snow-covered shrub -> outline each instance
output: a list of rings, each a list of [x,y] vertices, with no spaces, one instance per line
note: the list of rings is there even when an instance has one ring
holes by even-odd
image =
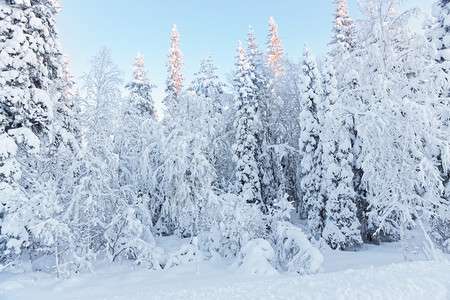
[[[444,253],[450,253],[450,220],[437,219],[432,221],[432,229],[430,233],[430,237],[438,246]]]
[[[142,214],[138,208],[129,206],[120,213],[117,214],[104,233],[104,238],[106,242],[108,256],[113,261],[117,259],[132,259],[138,261],[143,261],[145,257],[151,257],[150,252],[155,246],[154,238],[150,230],[148,223],[149,218],[142,218]]]
[[[300,228],[296,227],[290,223],[285,221],[280,221],[278,224],[276,233],[277,237],[276,242],[276,252],[280,266],[284,269],[290,272],[296,272],[300,274],[310,274],[318,271],[323,261],[323,256],[310,242],[307,237]]]
[[[220,236],[215,236],[220,238],[218,249],[219,253],[224,256],[236,256],[244,245],[250,240],[264,235],[265,230],[265,226],[262,213],[257,204],[248,204],[239,196],[231,194],[226,194],[222,196],[221,203],[222,209],[219,216],[216,231],[220,233]],[[215,228],[211,230],[214,232]]]
[[[166,251],[163,248],[159,247],[155,247],[151,249],[145,248],[149,251],[144,252],[136,259],[135,263],[141,265],[147,266],[149,268],[156,270],[162,269],[165,265],[168,259]]]
[[[248,242],[242,249],[239,253],[236,261],[233,265],[232,268],[239,270],[239,272],[250,274],[266,274],[271,275],[278,274],[277,270],[271,265],[276,262],[275,252],[273,248],[268,241],[258,238]]]
[[[270,214],[270,218],[267,220],[272,230],[269,233],[269,237],[275,246],[278,267],[289,272],[296,272],[300,274],[310,274],[318,271],[323,261],[323,257],[317,248],[312,245],[307,236],[301,229],[295,226],[290,223],[290,213],[292,209],[292,203],[288,201],[287,193],[280,201],[275,202]]]
[[[169,254],[168,258],[164,267],[166,269],[176,266],[187,264],[193,262],[197,262],[202,259],[202,255],[198,248],[198,241],[195,236],[190,244],[183,244],[179,250],[173,253]]]

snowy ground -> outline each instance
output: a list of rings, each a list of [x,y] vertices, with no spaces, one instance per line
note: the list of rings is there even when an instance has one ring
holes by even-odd
[[[96,272],[83,274],[62,281],[46,274],[18,274],[0,273],[0,299],[5,300],[31,299],[35,300],[44,299],[166,299],[428,299],[450,299],[450,268],[449,255],[438,262],[419,261],[403,263],[399,243],[392,243],[379,246],[367,245],[359,252],[344,252],[324,250],[325,259],[322,272],[314,275],[302,276],[294,274],[266,275],[243,274],[230,268],[230,262],[219,259],[211,261],[201,261],[198,275],[195,263],[166,270],[154,271],[126,264],[119,264],[98,266]],[[175,249],[178,241],[168,240],[164,244]],[[416,255],[412,255],[411,259],[421,259],[420,250]]]

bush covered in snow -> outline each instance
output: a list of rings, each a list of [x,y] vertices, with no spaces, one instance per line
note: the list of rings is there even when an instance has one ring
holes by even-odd
[[[265,224],[262,213],[257,205],[244,202],[241,197],[233,194],[224,194],[216,198],[214,212],[217,214],[209,220],[211,220],[211,228],[201,235],[201,248],[212,253],[216,252],[225,257],[231,257],[236,256],[248,241],[255,238],[264,236],[265,228]]]
[[[323,261],[323,256],[310,242],[307,237],[300,228],[296,227],[288,222],[279,221],[276,231],[276,252],[280,266],[285,270],[292,272],[296,272],[300,274],[310,274],[318,271]]]
[[[199,251],[197,237],[195,236],[190,244],[183,244],[179,250],[175,252],[169,254],[166,262],[164,267],[165,269],[173,267],[182,265],[193,262],[199,262],[202,258],[202,253]]]
[[[266,274],[271,275],[278,274],[277,270],[273,266],[276,262],[275,252],[273,248],[267,240],[259,238],[247,242],[239,253],[236,261],[232,267],[244,273],[251,274]]]

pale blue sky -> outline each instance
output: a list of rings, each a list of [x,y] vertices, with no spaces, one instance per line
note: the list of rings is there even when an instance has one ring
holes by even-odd
[[[70,67],[77,79],[87,70],[87,61],[103,46],[111,48],[114,61],[124,70],[125,81],[129,81],[131,77],[130,65],[134,63],[134,59],[138,51],[143,53],[151,81],[159,87],[153,93],[155,100],[160,101],[164,96],[164,84],[166,76],[166,63],[172,25],[176,24],[181,36],[181,47],[184,54],[185,68],[183,73],[186,79],[185,86],[189,84],[193,74],[198,71],[200,59],[212,53],[220,76],[223,81],[233,66],[238,40],[245,40],[250,24],[254,30],[256,38],[263,51],[265,46],[267,26],[270,16],[274,16],[286,51],[291,58],[298,59],[301,55],[304,42],[308,42],[316,56],[326,52],[332,28],[331,22],[334,5],[331,0],[174,0],[168,1],[136,0],[132,1],[120,0],[62,0],[63,10],[57,17],[60,40],[64,53],[69,56]],[[423,7],[425,11],[430,12],[433,0],[409,0],[406,5]],[[355,20],[360,16],[356,0],[348,0],[350,13]]]

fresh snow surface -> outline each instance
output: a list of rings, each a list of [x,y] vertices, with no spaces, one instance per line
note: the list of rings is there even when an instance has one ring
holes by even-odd
[[[311,275],[300,275],[291,273],[269,274],[250,274],[231,266],[233,261],[217,258],[201,261],[198,266],[193,262],[166,270],[150,270],[127,263],[102,264],[95,266],[95,273],[86,273],[66,279],[58,279],[48,274],[30,273],[20,274],[0,273],[0,300],[17,300],[26,299],[41,300],[87,299],[91,300],[102,299],[219,299],[397,299],[450,299],[450,256],[444,254],[439,262],[422,261],[402,262],[402,251],[399,243],[387,243],[380,246],[366,245],[359,252],[345,252],[322,249],[325,259],[320,273]],[[158,239],[157,244],[162,245],[167,249],[175,251],[188,241],[170,238]],[[411,259],[423,259],[419,251],[411,254]]]

